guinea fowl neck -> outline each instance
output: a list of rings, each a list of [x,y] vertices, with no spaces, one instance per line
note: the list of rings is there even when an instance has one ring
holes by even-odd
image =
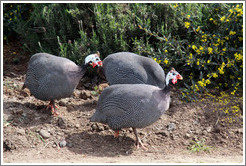
[[[80,66],[80,71],[79,71],[81,74],[83,76],[87,70],[87,69],[89,65],[88,63],[84,64]]]

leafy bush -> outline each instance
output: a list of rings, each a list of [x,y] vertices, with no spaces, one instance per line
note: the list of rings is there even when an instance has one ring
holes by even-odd
[[[181,72],[184,77],[190,79],[184,79],[183,98],[187,100],[194,100],[195,94],[202,92],[207,88],[216,88],[220,90],[230,89],[233,95],[238,91],[242,90],[243,82],[243,52],[243,17],[242,4],[170,4],[170,8],[174,9],[175,17],[180,18],[186,31],[185,35],[173,36],[171,32],[168,36],[160,30],[162,32],[152,32],[147,28],[140,26],[146,33],[157,38],[161,43],[158,48],[159,49],[152,52],[154,59],[165,68],[166,67],[173,66],[179,70],[182,68]],[[193,10],[188,10],[192,6]],[[159,56],[157,53],[159,50]]]
[[[18,38],[16,31],[15,33],[15,29],[19,26],[21,20],[22,21],[27,21],[29,18],[30,12],[32,11],[32,7],[31,4],[12,3],[4,3],[3,6],[3,33],[4,41],[7,42],[9,41],[7,40],[14,40]]]
[[[31,9],[30,17],[25,18],[22,12],[16,22],[6,21],[9,17],[5,13],[4,32],[7,26],[20,35],[24,45],[31,53],[42,52],[47,52],[69,58],[77,63],[81,63],[86,55],[99,51],[103,58],[112,53],[122,51],[127,51],[134,52],[141,55],[151,57],[155,60],[163,67],[166,73],[172,66],[183,75],[184,79],[182,86],[182,98],[188,101],[192,101],[196,99],[196,95],[210,89],[218,89],[219,91],[230,90],[232,95],[242,91],[243,81],[243,15],[243,4],[223,3],[179,3],[161,3],[157,4],[153,3],[108,4],[98,3],[93,4],[85,3],[60,4],[50,3],[48,4],[30,4],[29,9]],[[9,4],[5,4],[4,9],[6,13],[10,13]]]

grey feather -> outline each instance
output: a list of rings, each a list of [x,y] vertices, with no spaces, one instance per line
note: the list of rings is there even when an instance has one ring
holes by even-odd
[[[147,57],[140,56],[136,54],[128,52],[118,52],[120,53],[116,53],[108,55],[103,61],[103,70],[106,77],[110,85],[119,84],[147,84],[157,86],[161,88],[164,88],[165,84],[165,74],[163,70],[159,64],[152,59]]]
[[[99,98],[97,107],[96,111],[90,120],[93,122],[99,122],[107,124],[114,130],[119,130],[122,128],[142,128],[152,124],[153,123],[158,120],[161,115],[169,108],[170,100],[170,92],[169,87],[162,89],[155,86],[143,84],[119,84],[117,85],[113,85],[106,88],[102,93]]]
[[[84,65],[82,68],[70,60],[62,57],[60,57],[45,53],[37,53],[30,58],[28,65],[28,69],[26,75],[26,79],[23,87],[27,87],[34,96],[39,99],[44,101],[48,100],[52,100],[59,99],[71,96],[74,90],[85,73],[88,65]]]

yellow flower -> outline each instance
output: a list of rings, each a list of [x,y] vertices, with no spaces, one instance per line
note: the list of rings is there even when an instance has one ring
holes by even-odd
[[[225,20],[225,16],[223,16],[223,18],[222,16],[220,20],[223,22]]]
[[[167,51],[169,50],[165,50],[165,53],[169,52]]]
[[[190,22],[185,22],[185,27],[188,29],[190,26]]]
[[[196,45],[192,45],[192,49],[195,50],[197,49]]]
[[[233,31],[231,31],[230,30],[229,35],[235,35],[237,33]]]
[[[235,53],[234,55],[236,60],[238,61],[243,60],[243,55],[242,55],[239,53]]]
[[[198,83],[202,88],[204,85],[205,84],[201,81],[198,81]]]
[[[208,19],[211,21],[213,21],[213,18]]]
[[[226,22],[229,22],[231,20],[227,19],[226,18]]]
[[[177,8],[178,6],[178,4],[177,3],[172,7]]]
[[[224,38],[227,40],[229,40],[229,37],[227,36]]]
[[[211,61],[212,60],[207,60],[208,65]]]
[[[198,29],[197,27],[196,32],[199,32],[200,30],[200,26],[198,26]]]
[[[218,77],[217,73],[212,73],[212,75],[215,79],[216,78]]]
[[[197,61],[197,65],[201,64],[200,63],[198,58]]]
[[[213,54],[213,48],[209,47],[208,48],[208,54]]]
[[[206,84],[210,84],[211,83],[209,79],[208,78],[205,82]]]
[[[187,15],[187,19],[191,18],[190,17],[190,15]]]
[[[243,41],[243,37],[238,37],[239,41]]]
[[[165,64],[168,64],[168,60],[166,58],[164,61]]]
[[[201,46],[198,48],[202,51],[204,48]]]

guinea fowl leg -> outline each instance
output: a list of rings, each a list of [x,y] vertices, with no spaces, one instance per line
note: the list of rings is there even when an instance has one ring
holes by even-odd
[[[58,108],[60,107],[56,106],[54,100],[51,100],[48,106],[48,108],[51,108],[52,114],[56,116],[59,115],[57,108]]]
[[[114,134],[114,138],[117,138],[119,135],[119,130],[116,130]]]
[[[139,138],[137,133],[136,128],[133,128],[134,133],[136,137],[136,147],[139,148],[140,146],[146,150],[147,150],[146,145],[142,143],[141,139]]]

